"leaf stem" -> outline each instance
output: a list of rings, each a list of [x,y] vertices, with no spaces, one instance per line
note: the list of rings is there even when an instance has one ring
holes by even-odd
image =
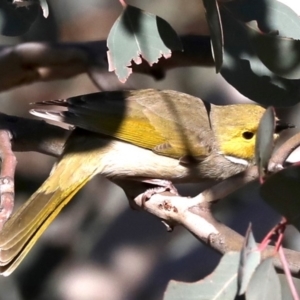
[[[287,279],[288,284],[294,300],[299,300],[299,297],[293,281],[289,267],[283,250],[282,245],[280,245],[278,253],[279,253],[279,255],[283,268],[284,271]]]
[[[126,4],[125,0],[119,0],[120,4],[124,7],[122,8],[126,8],[127,6],[127,2]]]

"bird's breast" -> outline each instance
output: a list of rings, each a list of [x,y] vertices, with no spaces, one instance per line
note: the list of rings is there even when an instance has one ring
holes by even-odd
[[[99,165],[101,169],[97,172],[107,177],[113,179],[121,178],[140,177],[171,180],[174,183],[192,183],[207,179],[221,180],[243,171],[246,167],[240,164],[231,162],[222,155],[214,153],[201,161],[191,161],[191,163],[182,163],[177,159],[157,154],[152,151],[122,141],[114,140],[104,146],[101,151],[103,154],[98,157],[102,161]]]
[[[175,182],[185,182],[198,181],[201,176],[197,168],[193,168],[193,170],[189,167],[180,164],[179,160],[165,156],[156,154],[153,151],[138,147],[131,144],[120,141],[112,141],[107,147],[106,154],[101,158],[102,162],[102,169],[100,173],[106,177],[113,179],[114,178],[142,177],[149,178],[153,178],[166,179]]]

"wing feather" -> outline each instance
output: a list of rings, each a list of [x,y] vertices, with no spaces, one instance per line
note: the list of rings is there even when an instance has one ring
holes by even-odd
[[[172,91],[161,91],[150,89],[144,90],[119,92],[104,92],[75,97],[64,100],[47,101],[34,104],[36,109],[31,110],[31,113],[44,118],[77,126],[84,129],[114,137],[122,140],[154,151],[159,154],[179,158],[186,155],[189,155],[197,157],[206,156],[210,146],[202,141],[210,141],[207,138],[211,132],[209,125],[207,113],[203,101],[198,98],[185,94]],[[168,145],[168,147],[161,146]]]

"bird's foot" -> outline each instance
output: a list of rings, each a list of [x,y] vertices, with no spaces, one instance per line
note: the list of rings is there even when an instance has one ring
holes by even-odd
[[[176,195],[178,195],[178,192],[174,185],[170,181],[161,179],[156,179],[141,177],[136,177],[129,180],[119,179],[111,179],[114,183],[120,186],[124,191],[129,201],[129,206],[134,210],[139,210],[144,207],[145,203],[155,194],[166,192]]]
[[[178,195],[178,192],[175,186],[171,182],[167,180],[155,179],[145,179],[147,180],[143,180],[143,182],[155,185],[157,187],[151,188],[149,189],[137,196],[134,200],[135,203],[141,203],[142,208],[148,200],[155,194],[166,192],[169,192],[175,195]]]

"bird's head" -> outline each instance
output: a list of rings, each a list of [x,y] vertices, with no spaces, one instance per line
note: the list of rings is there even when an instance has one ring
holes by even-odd
[[[263,107],[252,104],[234,104],[236,105],[215,106],[211,114],[211,121],[220,152],[227,157],[243,161],[246,163],[254,162],[255,154],[255,142],[258,129],[259,123],[265,110]],[[276,123],[274,135],[274,141],[278,136],[279,132],[292,126],[276,120]]]

